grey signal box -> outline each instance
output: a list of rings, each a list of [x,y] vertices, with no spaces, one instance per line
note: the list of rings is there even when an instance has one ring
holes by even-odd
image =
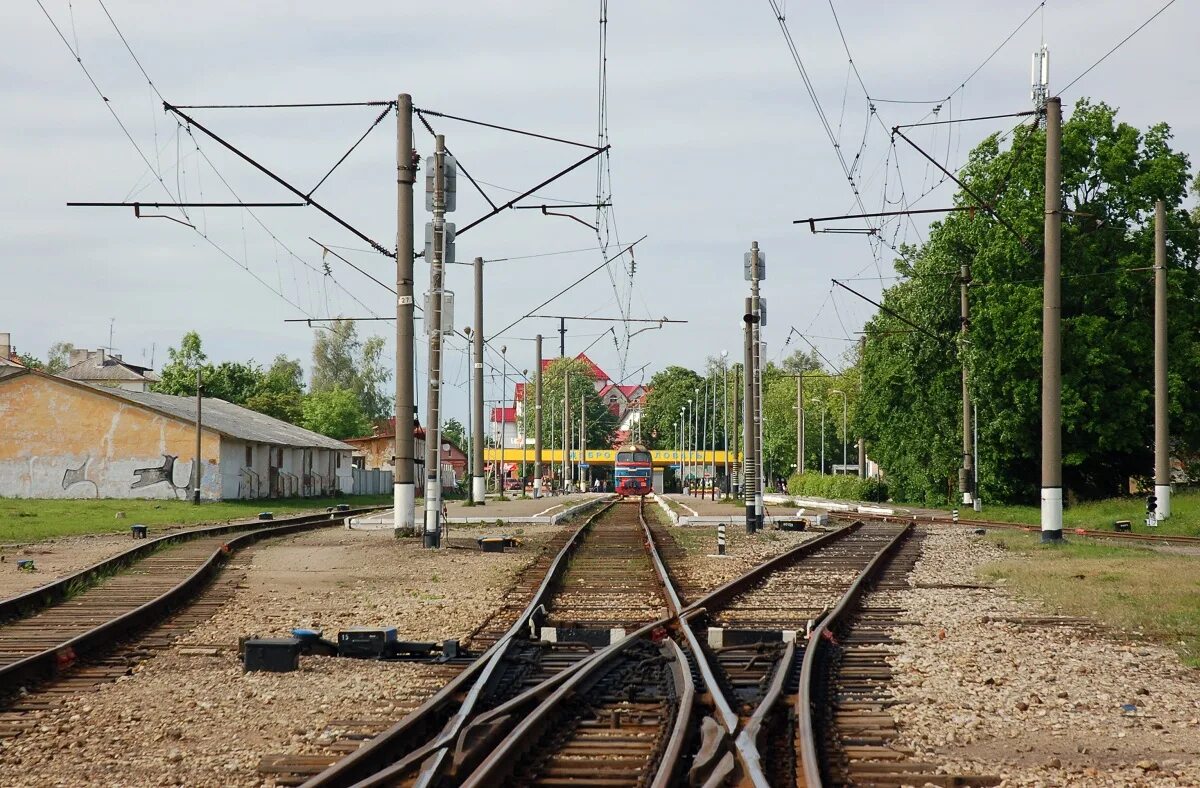
[[[443,263],[452,265],[456,260],[455,251],[456,225],[451,222],[444,222],[443,243]],[[428,263],[432,263],[433,253],[433,222],[426,222],[425,229],[424,260]]]
[[[766,254],[760,250],[758,255],[759,259],[758,272],[757,277],[752,276],[752,253],[748,252],[744,253],[744,279],[749,282],[756,277],[760,282],[766,279]]]
[[[767,324],[767,299],[760,296],[758,300],[759,308],[759,323],[760,327],[765,327]]]
[[[453,212],[456,208],[456,180],[457,168],[456,161],[453,156],[445,155],[443,159],[445,212]],[[425,179],[426,211],[433,212],[433,199],[435,184],[435,157],[427,156],[425,162]]]
[[[442,290],[442,333],[454,333],[454,292],[449,290]],[[425,319],[423,323],[424,331],[427,335],[433,330],[432,309],[432,299],[427,291],[423,297],[423,306]]]

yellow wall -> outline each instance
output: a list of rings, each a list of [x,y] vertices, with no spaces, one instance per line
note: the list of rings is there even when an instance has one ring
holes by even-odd
[[[172,486],[185,487],[190,476],[195,445],[195,427],[102,393],[44,375],[27,374],[0,381],[0,495],[27,497],[182,497],[184,492]],[[220,497],[220,477],[216,467],[220,441],[219,434],[204,430],[201,449],[206,460],[201,490],[204,497]],[[165,454],[176,457],[170,483],[164,481],[137,488],[130,487],[139,479],[134,470],[162,468]]]

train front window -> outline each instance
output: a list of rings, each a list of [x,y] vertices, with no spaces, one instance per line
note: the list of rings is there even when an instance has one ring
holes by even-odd
[[[651,463],[651,455],[647,452],[618,452],[616,461],[619,463]]]

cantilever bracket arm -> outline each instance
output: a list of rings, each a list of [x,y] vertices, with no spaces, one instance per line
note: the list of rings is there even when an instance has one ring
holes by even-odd
[[[310,205],[369,245],[379,253],[395,259],[396,254],[363,233],[281,177],[185,113],[179,108],[164,101],[163,106],[165,110],[173,113],[208,136],[212,139],[304,201],[304,205]]]
[[[133,205],[135,218],[162,218],[177,222],[192,229],[196,229],[194,225],[190,223],[167,215],[157,214],[149,214],[143,215],[140,211],[140,204],[134,203]]]
[[[817,233],[816,223],[865,218],[875,218],[964,211],[968,211],[973,215],[979,206],[969,205],[943,208],[916,209],[840,215],[794,220],[792,224],[808,224],[812,233]],[[866,232],[873,235],[876,231],[873,227],[862,230],[858,229],[834,230],[826,229],[821,232]]]
[[[506,209],[514,208],[518,202],[573,171],[594,158],[609,150],[611,146],[607,145],[596,149],[578,161],[546,179],[505,203],[495,207],[490,211],[457,231],[455,237],[459,237],[467,231]]]
[[[573,215],[566,213],[553,212],[548,210],[546,205],[541,205],[541,214],[548,216],[557,216],[571,219],[585,226],[594,231],[598,231],[597,227]]]

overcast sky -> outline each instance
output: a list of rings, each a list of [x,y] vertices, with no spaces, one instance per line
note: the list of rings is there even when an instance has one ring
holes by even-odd
[[[189,210],[195,230],[162,218],[135,219],[130,209],[66,208],[77,200],[234,200],[222,177],[244,201],[290,201],[292,195],[197,132],[197,144],[168,116],[96,0],[42,1],[153,168],[148,168],[34,0],[0,3],[0,259],[0,331],[10,331],[17,348],[41,356],[58,339],[90,348],[112,342],[126,358],[160,364],[185,330],[197,330],[211,359],[268,361],[280,352],[308,363],[312,332],[288,318],[385,315],[394,309],[389,293],[333,257],[327,277],[312,237],[341,250],[351,261],[384,281],[394,281],[394,264],[312,208]],[[791,220],[857,210],[853,195],[768,2],[614,2],[608,12],[608,103],[615,232],[610,251],[641,236],[631,294],[627,256],[541,311],[552,314],[614,316],[665,317],[690,321],[633,337],[623,367],[633,383],[669,364],[701,365],[706,355],[741,352],[742,255],[756,239],[768,257],[768,355],[777,358],[792,324],[836,361],[873,308],[830,286],[830,277],[849,278],[874,298],[893,272],[889,250],[861,235],[813,235]],[[589,143],[597,139],[598,2],[165,2],[106,1],[106,6],[159,92],[177,104],[369,101],[411,92],[417,106]],[[1037,5],[1033,2],[835,2],[843,33],[879,117],[872,120],[827,2],[783,3],[789,29],[869,211],[904,198],[911,203],[941,180],[912,149],[890,147],[885,128],[926,118],[940,104],[939,120],[1029,109],[1029,55],[1045,39],[1052,51],[1051,90],[1055,93],[1151,15],[1161,2],[1050,0],[976,75],[965,80]],[[1065,108],[1084,95],[1120,106],[1122,119],[1139,127],[1166,120],[1183,152],[1200,152],[1200,55],[1195,44],[1200,8],[1181,0],[1063,95]],[[456,248],[459,261],[582,250],[576,253],[490,263],[485,274],[489,335],[601,262],[596,233],[579,223],[530,211],[506,211],[464,235]],[[196,119],[304,190],[310,189],[379,114],[379,107],[194,111]],[[395,120],[389,115],[313,197],[388,248],[395,246]],[[586,150],[433,118],[460,160],[501,201],[571,164]],[[954,168],[985,133],[1011,128],[1011,120],[916,129],[914,139]],[[533,368],[533,334],[547,334],[546,354],[557,353],[556,322],[527,319],[500,339],[517,369]],[[597,169],[590,164],[539,192],[547,198],[594,202]],[[452,347],[447,353],[448,415],[466,418],[466,358]],[[471,269],[456,265],[447,282],[459,294],[458,325],[470,317]],[[487,207],[460,177],[457,223],[463,227]],[[623,361],[611,337],[602,337],[588,353],[615,378]],[[574,321],[566,341],[570,355],[596,340],[605,324]],[[919,242],[927,221],[888,227],[887,242]],[[947,206],[953,193],[944,184],[922,199],[918,207]],[[393,354],[393,323],[360,323],[360,333],[386,335]],[[418,123],[415,145],[428,155],[433,141]],[[425,290],[429,267],[417,261],[417,292]],[[416,228],[427,220],[418,183]]]

